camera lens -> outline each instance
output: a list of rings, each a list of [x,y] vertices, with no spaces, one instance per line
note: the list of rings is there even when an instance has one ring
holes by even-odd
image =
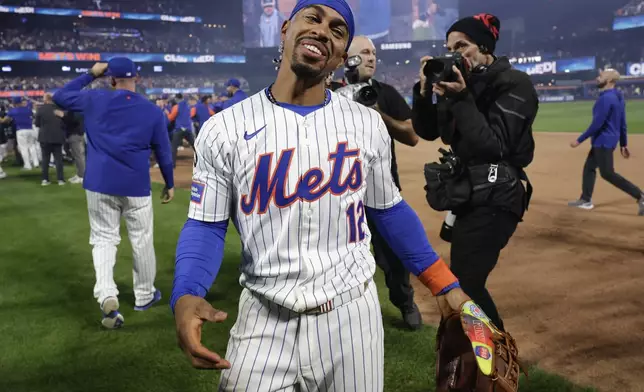
[[[376,90],[371,86],[365,86],[358,91],[358,102],[366,106],[372,106],[376,104],[378,96]]]
[[[443,72],[445,68],[445,64],[441,61],[429,60],[426,65],[425,68],[426,72],[425,72],[427,76],[432,75],[437,75]]]

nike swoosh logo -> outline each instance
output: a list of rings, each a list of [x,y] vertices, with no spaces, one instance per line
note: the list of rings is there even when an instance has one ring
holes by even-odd
[[[249,140],[253,138],[255,136],[265,128],[266,128],[266,125],[265,125],[253,133],[250,134],[246,131],[244,134],[244,136],[245,140]]]

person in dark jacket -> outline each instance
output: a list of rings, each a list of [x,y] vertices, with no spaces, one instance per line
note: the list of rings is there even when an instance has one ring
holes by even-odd
[[[588,210],[593,209],[592,196],[596,178],[596,171],[598,167],[601,177],[635,199],[639,206],[639,215],[644,217],[644,194],[642,190],[614,171],[613,155],[619,141],[622,156],[627,159],[631,156],[627,146],[627,128],[624,97],[620,91],[616,89],[616,82],[620,79],[620,75],[614,68],[601,71],[597,79],[597,83],[600,90],[600,95],[593,108],[593,121],[586,131],[570,144],[572,148],[576,148],[587,139],[591,138],[591,149],[586,160],[583,171],[582,192],[580,199],[570,202],[570,206]]]
[[[42,160],[41,164],[42,172],[42,185],[46,186],[50,184],[49,179],[49,164],[51,156],[53,155],[59,185],[65,185],[62,151],[65,140],[65,134],[64,125],[62,119],[55,114],[57,108],[53,103],[51,94],[45,94],[44,99],[44,103],[37,109],[34,122],[35,126],[39,128],[38,139],[41,147],[42,155]]]
[[[69,146],[70,154],[75,164],[77,173],[76,175],[69,179],[69,182],[73,184],[82,184],[85,172],[86,156],[86,146],[84,134],[84,122],[82,113],[68,111],[67,113],[57,109],[56,115],[62,119],[65,127],[67,140]]]
[[[512,68],[507,57],[495,57],[494,52],[499,35],[500,21],[493,15],[481,14],[454,22],[447,33],[447,47],[450,52],[459,52],[465,60],[465,75],[454,66],[457,81],[429,83],[421,70],[430,57],[424,57],[421,61],[420,82],[414,86],[412,116],[413,127],[420,137],[432,141],[440,137],[445,144],[450,145],[463,170],[456,175],[456,179],[469,177],[469,181],[460,181],[468,187],[469,196],[459,200],[451,197],[452,193],[433,193],[426,166],[427,188],[427,200],[441,198],[450,207],[448,217],[454,218],[449,236],[443,236],[451,242],[451,269],[459,280],[465,293],[475,301],[499,328],[505,329],[495,304],[486,287],[488,277],[496,265],[501,251],[507,244],[522,219],[529,202],[532,187],[528,181],[526,191],[522,180],[528,180],[524,170],[533,160],[535,146],[531,127],[538,111],[538,96],[528,75]]]

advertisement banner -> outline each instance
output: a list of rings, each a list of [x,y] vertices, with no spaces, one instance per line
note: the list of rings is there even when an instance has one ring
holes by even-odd
[[[150,88],[145,90],[146,94],[151,95],[174,94],[214,94],[214,88],[210,87],[208,88]]]
[[[0,6],[0,13],[33,14],[63,16],[80,16],[94,18],[107,18],[120,19],[143,20],[152,20],[172,22],[183,23],[202,23],[202,18],[195,16],[182,16],[155,14],[131,13],[114,12],[94,10],[67,9],[63,8],[40,8],[28,7],[6,6]]]
[[[639,62],[637,63],[627,63],[626,71],[626,75],[629,76],[634,76],[639,77],[644,76],[644,63]]]
[[[135,53],[98,53],[76,52],[47,52],[25,51],[0,51],[0,61],[86,61],[91,62],[108,61],[114,57],[128,57],[133,61],[139,63],[153,62],[160,63],[191,63],[195,64],[208,63],[245,63],[246,60],[244,55],[210,55],[188,54]]]
[[[537,63],[517,63],[513,64],[513,67],[530,75],[537,75],[554,74],[595,70],[596,68],[596,60],[594,56],[564,59],[554,59],[549,61],[545,61]]]
[[[543,103],[558,102],[570,102],[575,101],[575,97],[572,95],[555,96],[543,95],[539,95],[539,101]]]
[[[613,22],[613,30],[623,30],[644,27],[644,13],[639,15],[628,16],[620,17],[616,17]]]
[[[9,98],[13,97],[30,96],[34,96],[39,97],[44,95],[45,94],[45,90],[25,90],[27,91],[19,90],[13,90],[9,91],[0,91],[0,98]]]

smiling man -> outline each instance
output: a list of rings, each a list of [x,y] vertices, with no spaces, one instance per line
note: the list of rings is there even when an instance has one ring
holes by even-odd
[[[176,266],[171,305],[174,312],[179,344],[193,366],[202,369],[223,369],[219,391],[330,391],[379,392],[383,390],[383,324],[374,277],[376,265],[370,250],[370,232],[364,218],[368,210],[384,239],[406,266],[436,295],[439,307],[444,314],[468,300],[444,261],[435,253],[415,212],[403,201],[392,178],[390,140],[386,127],[377,112],[325,89],[326,77],[344,63],[354,32],[353,15],[345,0],[300,0],[281,30],[281,60],[277,78],[268,88],[214,115],[203,126],[197,141],[189,217],[179,237],[176,254]],[[227,316],[204,299],[221,266],[226,232],[231,219],[240,235],[242,244],[239,311],[224,358],[201,345],[203,322],[223,322]]]

